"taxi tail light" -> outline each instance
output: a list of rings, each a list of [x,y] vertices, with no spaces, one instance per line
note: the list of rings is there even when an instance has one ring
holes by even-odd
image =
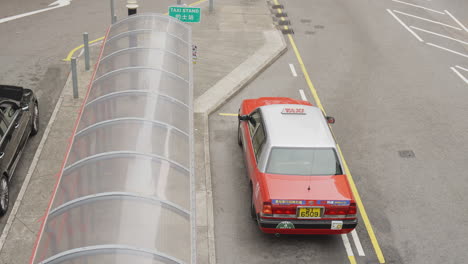
[[[333,207],[331,208],[326,208],[325,211],[324,215],[345,215],[349,214],[349,207]]]
[[[270,202],[265,202],[263,203],[262,214],[265,215],[272,215],[273,213],[272,207]]]
[[[328,208],[326,209],[325,210],[325,215],[347,215],[349,210],[347,209],[349,208]]]
[[[348,215],[350,215],[355,216],[357,213],[357,208],[356,203],[351,203],[348,210]]]

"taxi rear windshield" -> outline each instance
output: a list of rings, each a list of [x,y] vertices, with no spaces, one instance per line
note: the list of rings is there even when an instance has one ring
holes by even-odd
[[[272,174],[295,175],[313,176],[314,175],[341,175],[342,171],[336,152],[333,148],[273,148],[270,154],[268,163],[266,173]]]

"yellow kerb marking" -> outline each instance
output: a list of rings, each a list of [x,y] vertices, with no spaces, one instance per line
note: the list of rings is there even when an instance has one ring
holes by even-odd
[[[378,259],[381,264],[385,263],[385,259],[382,252],[365,209],[349,169],[338,144],[337,143],[337,147],[339,154],[343,161],[343,165],[352,191],[368,233]],[[316,104],[323,112],[326,115],[325,109],[324,109],[318,96],[317,92],[310,79],[309,75],[298,50],[294,40],[291,34],[288,34],[288,38],[296,56],[306,80],[306,82],[314,98]],[[349,256],[349,260],[351,264],[356,264],[355,256]],[[273,1],[277,5],[280,3],[276,0]],[[282,9],[278,9],[278,13],[282,13]],[[288,29],[288,27],[284,25],[284,29]],[[285,20],[283,16],[281,20]]]
[[[71,61],[71,59],[74,53],[78,50],[82,49],[84,46],[85,45],[81,45],[71,50],[68,54],[68,56],[64,59],[61,61]],[[201,3],[208,1],[206,0],[202,0],[200,1],[199,1],[189,4],[189,6],[192,6],[197,5]],[[104,37],[100,37],[100,38],[90,41],[89,44],[91,44],[100,41],[104,39]],[[168,15],[168,13],[164,13],[164,15]]]
[[[65,59],[62,60],[64,61],[71,61],[71,59],[74,53],[78,50],[83,48],[84,46],[85,45],[81,45],[77,47],[70,51],[68,55]],[[104,39],[104,37],[100,37],[100,38],[90,41],[89,44],[92,44],[96,42],[100,41]]]
[[[219,113],[219,115],[224,116],[238,116],[238,114],[232,113]]]

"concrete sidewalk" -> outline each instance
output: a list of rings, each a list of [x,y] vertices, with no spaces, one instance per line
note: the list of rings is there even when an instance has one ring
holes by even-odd
[[[248,1],[242,0],[216,0],[213,14],[208,12],[208,2],[202,3],[202,18],[200,24],[193,24],[193,42],[198,48],[198,59],[194,67],[195,147],[197,207],[197,263],[216,263],[215,253],[210,171],[207,116],[269,65],[285,51],[286,45],[280,31],[274,28],[270,10],[266,2],[261,0]],[[71,77],[69,77],[50,120],[40,144],[17,201],[14,205],[12,200],[10,206],[11,214],[4,231],[0,238],[0,264],[20,264],[28,263],[43,217],[47,207],[70,140],[74,125],[91,77],[92,71],[84,72],[83,60],[78,62],[80,99],[72,99]],[[91,59],[97,59],[99,47],[93,47]]]

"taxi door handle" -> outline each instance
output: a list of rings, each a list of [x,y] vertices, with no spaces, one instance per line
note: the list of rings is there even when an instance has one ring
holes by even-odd
[[[3,152],[1,152],[0,155],[0,159],[2,159],[3,158],[5,153]]]
[[[15,129],[19,127],[19,123],[16,123],[14,127]]]

